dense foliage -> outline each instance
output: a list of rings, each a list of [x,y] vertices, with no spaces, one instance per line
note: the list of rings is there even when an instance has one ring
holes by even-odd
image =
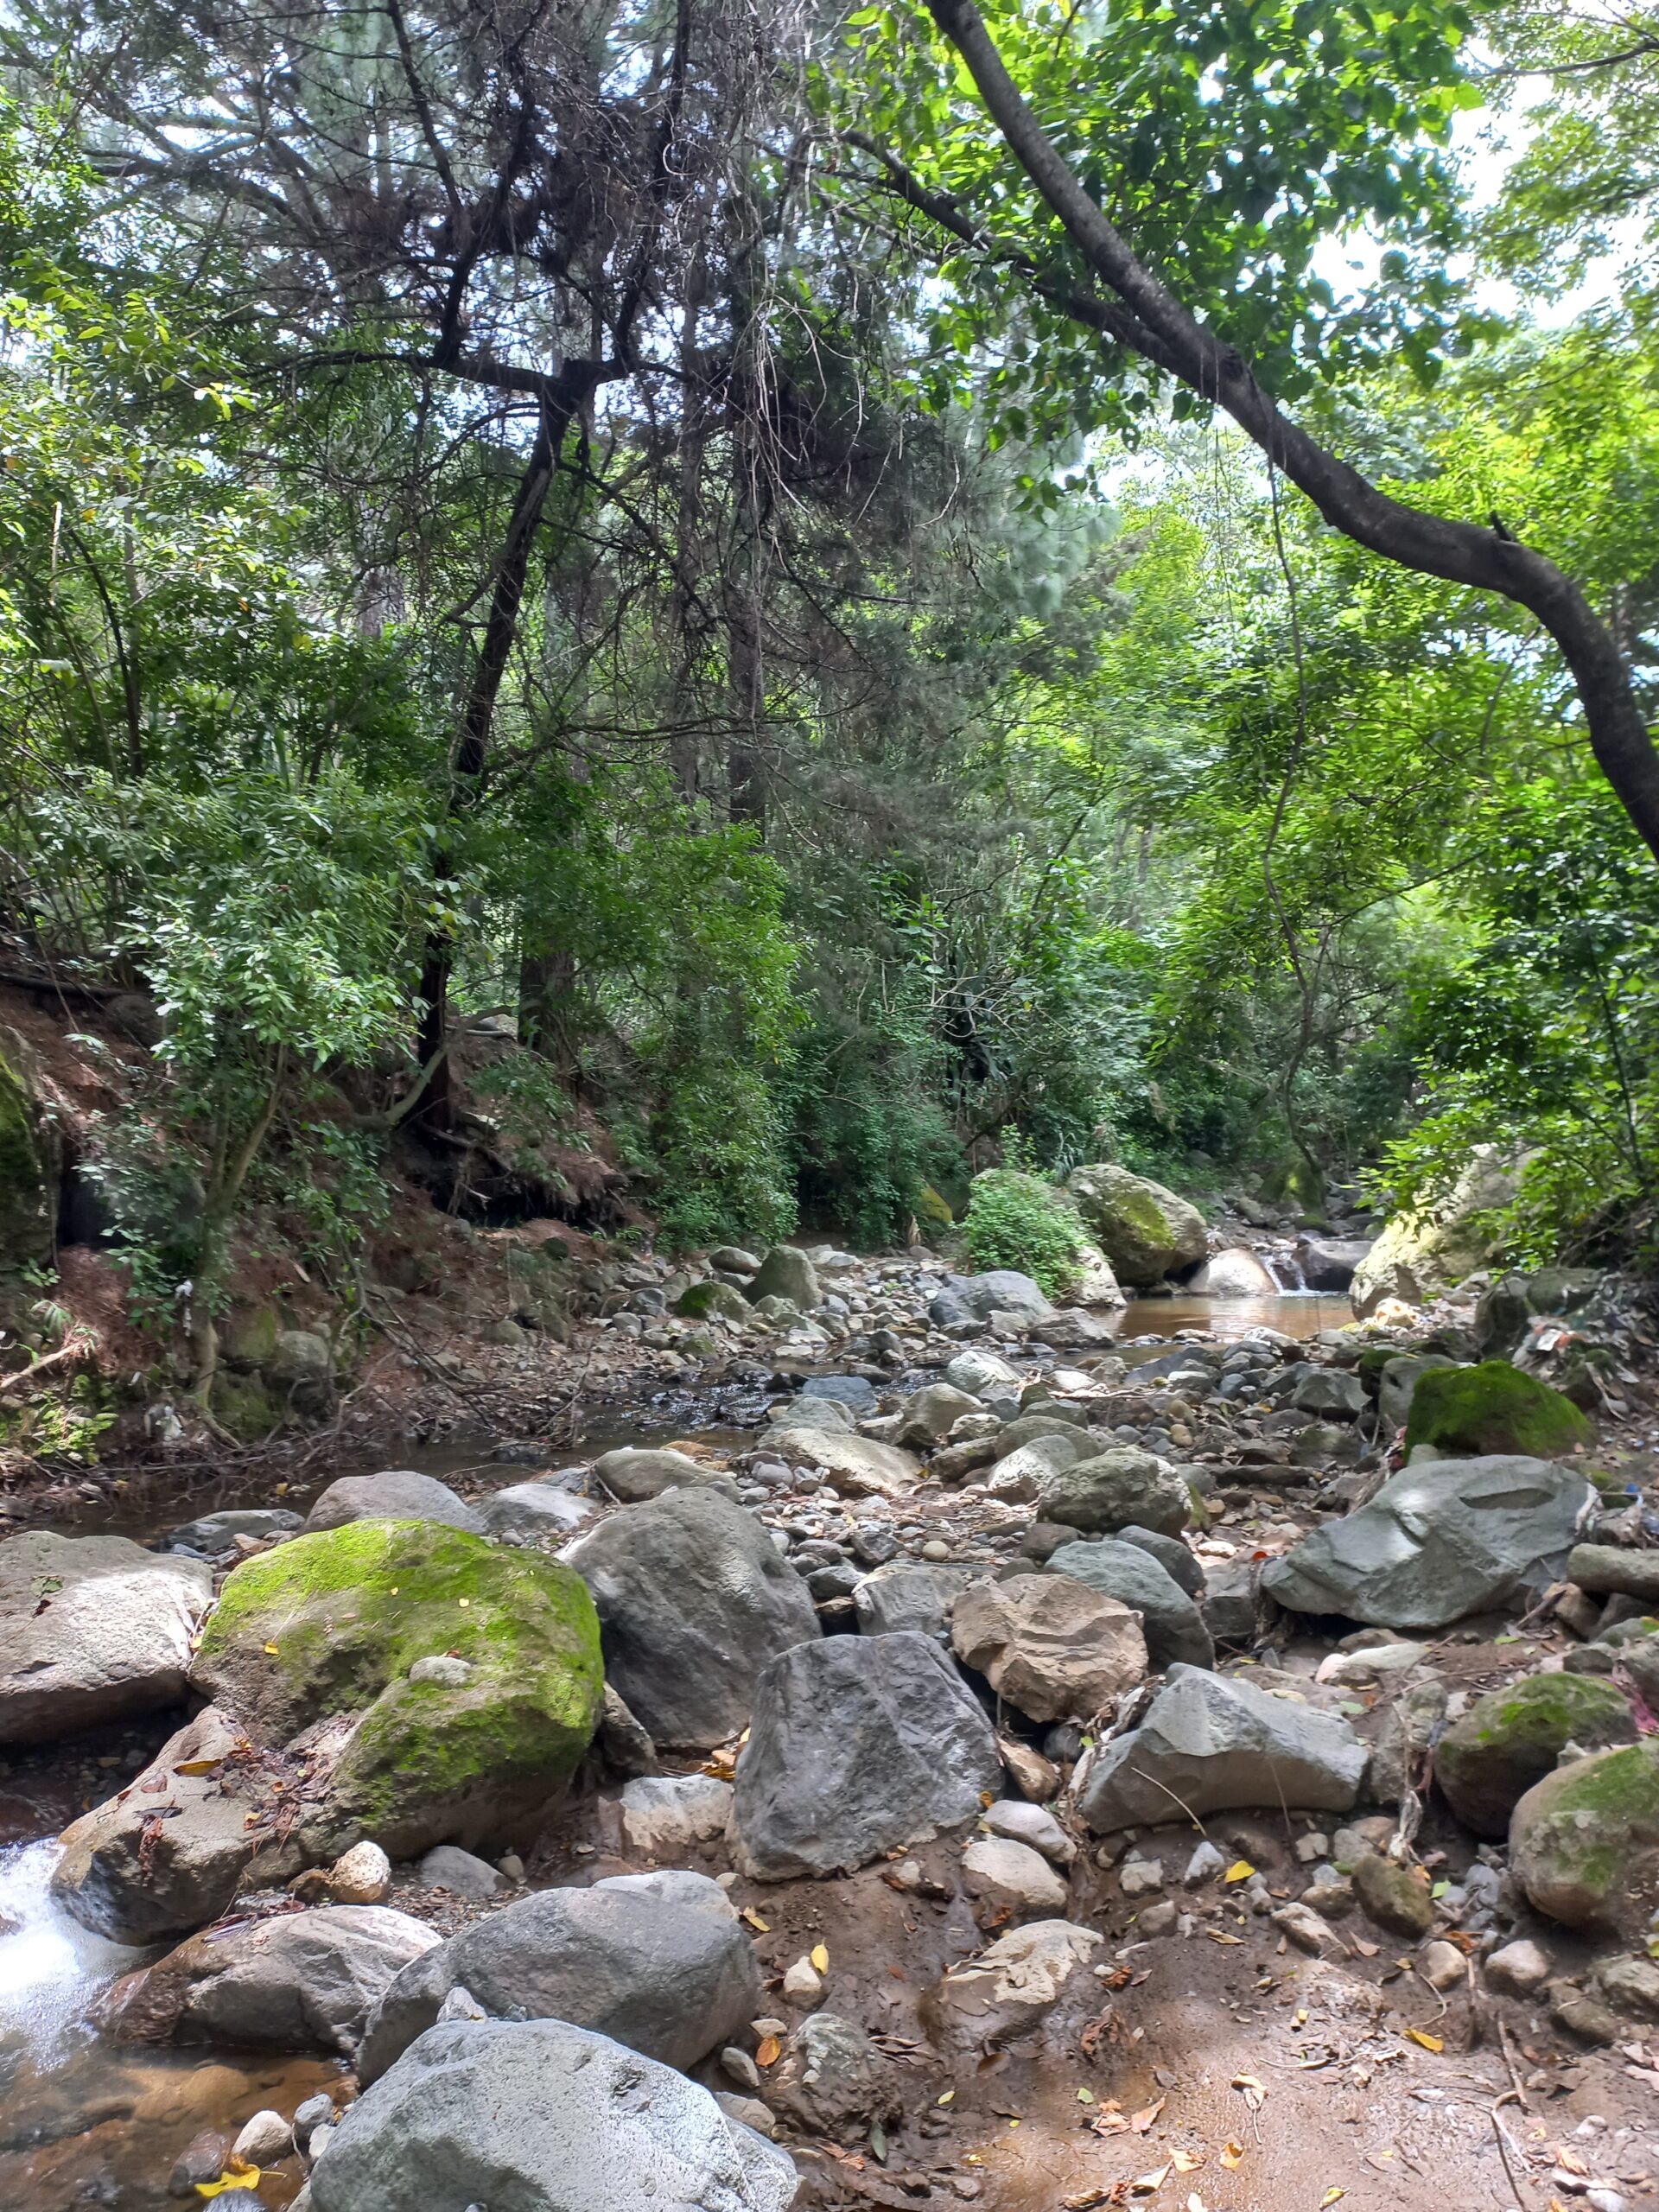
[[[772,1236],[802,1220],[874,1243],[963,1213],[970,1256],[1064,1284],[1076,1235],[1041,1177],[1112,1156],[1190,1190],[1293,1194],[1315,1215],[1327,1180],[1367,1168],[1402,1199],[1447,1184],[1477,1141],[1524,1154],[1516,1252],[1627,1249],[1649,1234],[1659,1124],[1654,871],[1594,768],[1561,664],[1516,608],[1377,562],[1327,531],[1255,453],[1064,311],[1070,270],[922,12],[565,7],[523,19],[450,0],[417,15],[335,0],[302,20],[244,8],[35,9],[8,32],[0,155],[0,654],[10,771],[0,799],[3,964],[154,1004],[153,1074],[86,1160],[155,1311],[188,1281],[205,1363],[237,1222],[254,1199],[279,1205],[319,1264],[344,1270],[395,1159],[454,1205],[579,1205],[548,1160],[606,1142],[672,1239]],[[1472,19],[1452,1],[1176,10],[1127,4],[992,10],[1009,67],[1086,175],[1121,178],[1116,217],[1334,445],[1420,507],[1521,532],[1581,582],[1650,692],[1659,647],[1659,392],[1652,310],[1652,43],[1521,3]],[[1518,149],[1494,205],[1473,206],[1453,125],[1483,106]],[[1628,259],[1576,316],[1495,313],[1489,277],[1562,285]],[[276,108],[259,111],[265,53],[280,29],[289,60]],[[918,197],[931,192],[969,226],[955,248]]]

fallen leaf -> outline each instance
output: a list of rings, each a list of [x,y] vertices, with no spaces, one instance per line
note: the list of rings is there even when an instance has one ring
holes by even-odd
[[[869,2133],[869,2141],[872,2153],[880,2163],[886,2164],[888,2147],[886,2133],[879,2122],[872,2122]]]
[[[1233,2076],[1230,2086],[1243,2094],[1249,2107],[1253,2112],[1260,2110],[1268,2094],[1267,2088],[1255,2077],[1243,2074]]]
[[[1332,2185],[1320,2200],[1321,2212],[1324,2212],[1324,2208],[1330,2206],[1343,2199],[1346,2193],[1341,2187]]]
[[[187,1777],[200,1777],[213,1772],[221,1762],[216,1757],[188,1760],[177,1764],[172,1770],[176,1774]]]
[[[1412,2026],[1405,2031],[1406,2038],[1428,2051],[1438,2054],[1444,2050],[1444,2039]]]
[[[744,1909],[741,1916],[742,1919],[760,1932],[770,1932],[769,1925],[756,1910],[751,1907]]]
[[[1078,2088],[1076,2093],[1077,2101],[1080,2103],[1092,2106],[1096,2101],[1093,2091],[1086,2087]]]
[[[1135,2178],[1130,2183],[1131,2193],[1137,2195],[1155,2195],[1169,2175],[1172,2167],[1167,2164]]]
[[[1205,2162],[1205,2153],[1185,2152],[1176,2148],[1172,2153],[1172,2163],[1178,2173],[1186,2174],[1199,2170]]]
[[[1224,1932],[1211,1929],[1205,1931],[1211,1940],[1225,1946],[1242,1946],[1243,1939]]]
[[[233,2190],[253,2190],[261,2177],[261,2169],[234,2162],[224,2169],[217,2182],[195,2183],[196,2193],[202,2198],[208,2199]]]
[[[1131,2132],[1137,2133],[1147,2133],[1160,2116],[1167,2101],[1166,2097],[1161,2097],[1154,2103],[1136,2111],[1129,2117],[1128,2126]]]
[[[1368,1958],[1374,1958],[1378,1955],[1380,1947],[1356,1936],[1354,1939],[1354,1947],[1360,1955]]]
[[[1242,2163],[1245,2154],[1244,2146],[1235,2140],[1229,2140],[1220,2154],[1220,2164],[1229,2171],[1236,2171]]]
[[[266,1643],[263,1648],[264,1653],[268,1656],[279,1656],[279,1648],[275,1643]],[[205,2185],[198,2184],[199,2189]]]
[[[1241,1859],[1232,1863],[1226,1870],[1223,1879],[1227,1883],[1231,1884],[1248,1879],[1255,1874],[1256,1870],[1248,1860]]]
[[[780,2039],[776,2035],[768,2035],[759,2045],[756,2054],[756,2064],[762,2069],[768,2068],[776,2063],[781,2053],[782,2046]]]
[[[1185,2212],[1207,2212],[1207,2209],[1197,2191],[1189,2194]]]
[[[830,1967],[830,1955],[827,1948],[822,1942],[813,1947],[809,1955],[811,1965],[821,1975],[827,1973]]]
[[[953,2101],[956,2093],[953,2088],[943,2093],[937,2101],[937,2104],[941,2107],[948,2106]]]

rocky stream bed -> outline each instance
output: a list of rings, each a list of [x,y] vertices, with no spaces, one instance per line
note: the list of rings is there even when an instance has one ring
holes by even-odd
[[[1616,1285],[1479,1277],[1433,1306],[1245,1295],[1056,1310],[1020,1276],[950,1277],[921,1254],[872,1259],[771,1253],[770,1335],[753,1335],[759,1255],[717,1255],[698,1296],[652,1264],[591,1343],[660,1333],[670,1367],[593,1410],[575,1446],[463,1430],[387,1459],[70,1496],[0,1547],[0,2203],[26,2212],[213,2202],[232,2212],[520,2212],[977,2203],[1001,2212],[1280,2212],[1306,2207],[1634,2207],[1659,2196],[1659,1533],[1646,1324]]]

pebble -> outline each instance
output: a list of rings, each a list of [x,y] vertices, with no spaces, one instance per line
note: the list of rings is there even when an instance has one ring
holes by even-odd
[[[809,1959],[803,1957],[793,1962],[785,1973],[782,1986],[784,1996],[792,2003],[805,2007],[815,2005],[822,1998],[823,1986],[822,1978]]]
[[[294,2149],[294,2126],[277,2112],[268,2108],[256,2113],[245,2123],[232,2145],[232,2158],[249,2165],[262,2167],[275,2164],[291,2155]]]
[[[1225,1855],[1213,1844],[1206,1839],[1195,1848],[1188,1863],[1183,1878],[1187,1887],[1197,1887],[1218,1877],[1225,1869],[1227,1863]]]
[[[1427,1944],[1421,1955],[1419,1970],[1425,1980],[1439,1993],[1457,1986],[1465,1980],[1466,1962],[1464,1953],[1455,1945],[1444,1940],[1438,1940]]]
[[[1131,1898],[1161,1891],[1164,1882],[1163,1868],[1156,1862],[1135,1858],[1124,1860],[1119,1870],[1120,1886],[1125,1897]]]
[[[753,2058],[739,2046],[728,2046],[720,2052],[719,2062],[723,2071],[740,2088],[753,2092],[758,2091],[760,2086],[760,2071]]]
[[[1491,1953],[1485,1962],[1485,1979],[1493,1988],[1519,1996],[1535,1994],[1550,1978],[1552,1968],[1548,1957],[1535,1942],[1522,1939]]]
[[[924,1560],[938,1563],[948,1562],[951,1556],[950,1547],[942,1539],[935,1537],[928,1540],[921,1546],[920,1555]]]

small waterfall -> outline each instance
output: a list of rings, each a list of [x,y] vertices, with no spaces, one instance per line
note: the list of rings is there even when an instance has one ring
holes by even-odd
[[[1264,1264],[1274,1280],[1281,1294],[1305,1294],[1308,1288],[1300,1263],[1292,1251],[1276,1252],[1263,1251],[1260,1255]]]
[[[24,2051],[37,2066],[63,2051],[97,1993],[113,1978],[139,1964],[149,1954],[119,1946],[83,1928],[59,1906],[49,1890],[50,1877],[60,1854],[60,1846],[51,1839],[0,1848],[0,2049]]]

